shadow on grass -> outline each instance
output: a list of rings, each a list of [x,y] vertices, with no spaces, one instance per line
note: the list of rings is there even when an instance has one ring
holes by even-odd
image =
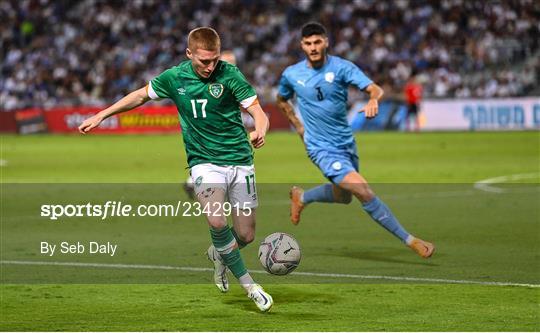
[[[422,266],[431,267],[436,267],[440,265],[429,260],[432,259],[423,259],[423,261],[413,260],[415,259],[408,260],[398,259],[403,254],[403,250],[379,250],[375,251],[365,250],[336,250],[329,255],[333,256],[344,257],[357,259],[359,260],[363,260],[381,262]],[[411,250],[410,256],[417,256]],[[437,256],[436,252],[433,256]]]
[[[276,285],[270,288],[264,288],[272,295],[274,302],[274,306],[266,315],[274,316],[278,315],[286,318],[290,318],[306,320],[321,320],[320,310],[312,312],[310,311],[301,311],[315,307],[317,308],[334,305],[340,301],[341,297],[334,294],[309,291],[304,288],[293,288],[282,285]],[[244,295],[239,294],[229,295],[221,301],[225,304],[234,305],[242,307],[247,311],[254,312],[258,312],[255,304]],[[290,312],[291,305],[293,305],[299,310]],[[280,305],[287,309],[280,311]]]

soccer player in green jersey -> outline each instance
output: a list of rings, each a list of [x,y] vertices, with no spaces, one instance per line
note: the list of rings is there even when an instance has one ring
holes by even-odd
[[[189,175],[186,180],[187,181],[183,184],[183,188],[186,193],[191,200],[195,200],[195,192],[193,180],[191,176],[192,175]],[[224,61],[236,66],[237,64],[236,57],[233,51],[229,50],[222,50],[220,56],[220,60]],[[245,127],[246,125],[244,121],[244,125]]]
[[[273,303],[272,297],[256,284],[248,272],[238,250],[254,240],[255,228],[255,210],[258,205],[252,147],[259,148],[264,145],[269,121],[258,102],[256,92],[236,66],[220,60],[220,37],[213,28],[201,27],[191,31],[188,37],[187,60],[165,71],[150,81],[148,85],[127,95],[111,106],[80,124],[79,130],[82,134],[89,132],[107,118],[115,114],[131,110],[152,99],[168,98],[174,101],[178,109],[189,167],[195,184],[195,191],[197,198],[204,210],[210,229],[212,244],[206,253],[214,265],[214,279],[217,287],[223,292],[228,292],[227,268],[231,271],[261,311],[268,311]],[[248,134],[242,123],[240,105],[254,118],[255,129]],[[228,211],[232,215],[233,229],[228,226],[227,219]]]

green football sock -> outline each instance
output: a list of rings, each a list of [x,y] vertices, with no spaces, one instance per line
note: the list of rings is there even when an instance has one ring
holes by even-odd
[[[236,278],[239,278],[247,273],[247,270],[243,261],[241,257],[238,245],[229,226],[227,226],[221,229],[210,229],[211,238],[214,245],[217,251],[221,256],[225,264],[230,270]]]

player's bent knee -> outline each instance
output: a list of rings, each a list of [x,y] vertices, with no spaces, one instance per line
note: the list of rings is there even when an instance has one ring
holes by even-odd
[[[221,216],[207,216],[207,221],[210,227],[214,229],[220,229],[225,227],[226,226],[227,226],[227,219]]]
[[[371,201],[375,196],[374,192],[367,186],[358,186],[353,189],[352,192],[356,198],[357,198],[363,203]]]
[[[253,242],[255,237],[254,232],[251,231],[240,235],[239,234],[239,238],[241,239],[241,241],[247,244]]]
[[[362,203],[366,203],[372,200],[375,196],[373,192],[371,191],[366,191],[368,192],[363,192],[355,193],[355,197],[357,197]]]

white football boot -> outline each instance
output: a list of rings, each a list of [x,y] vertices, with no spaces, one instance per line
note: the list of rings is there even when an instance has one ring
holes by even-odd
[[[248,297],[253,300],[260,311],[265,312],[269,311],[273,304],[273,300],[271,296],[263,290],[261,286],[257,284],[252,284],[248,289]]]
[[[227,272],[227,268],[223,262],[223,260],[213,245],[211,245],[207,251],[207,256],[210,261],[214,264],[214,280],[215,284],[220,291],[224,293],[228,292],[229,288],[229,284],[228,279],[226,272]]]

